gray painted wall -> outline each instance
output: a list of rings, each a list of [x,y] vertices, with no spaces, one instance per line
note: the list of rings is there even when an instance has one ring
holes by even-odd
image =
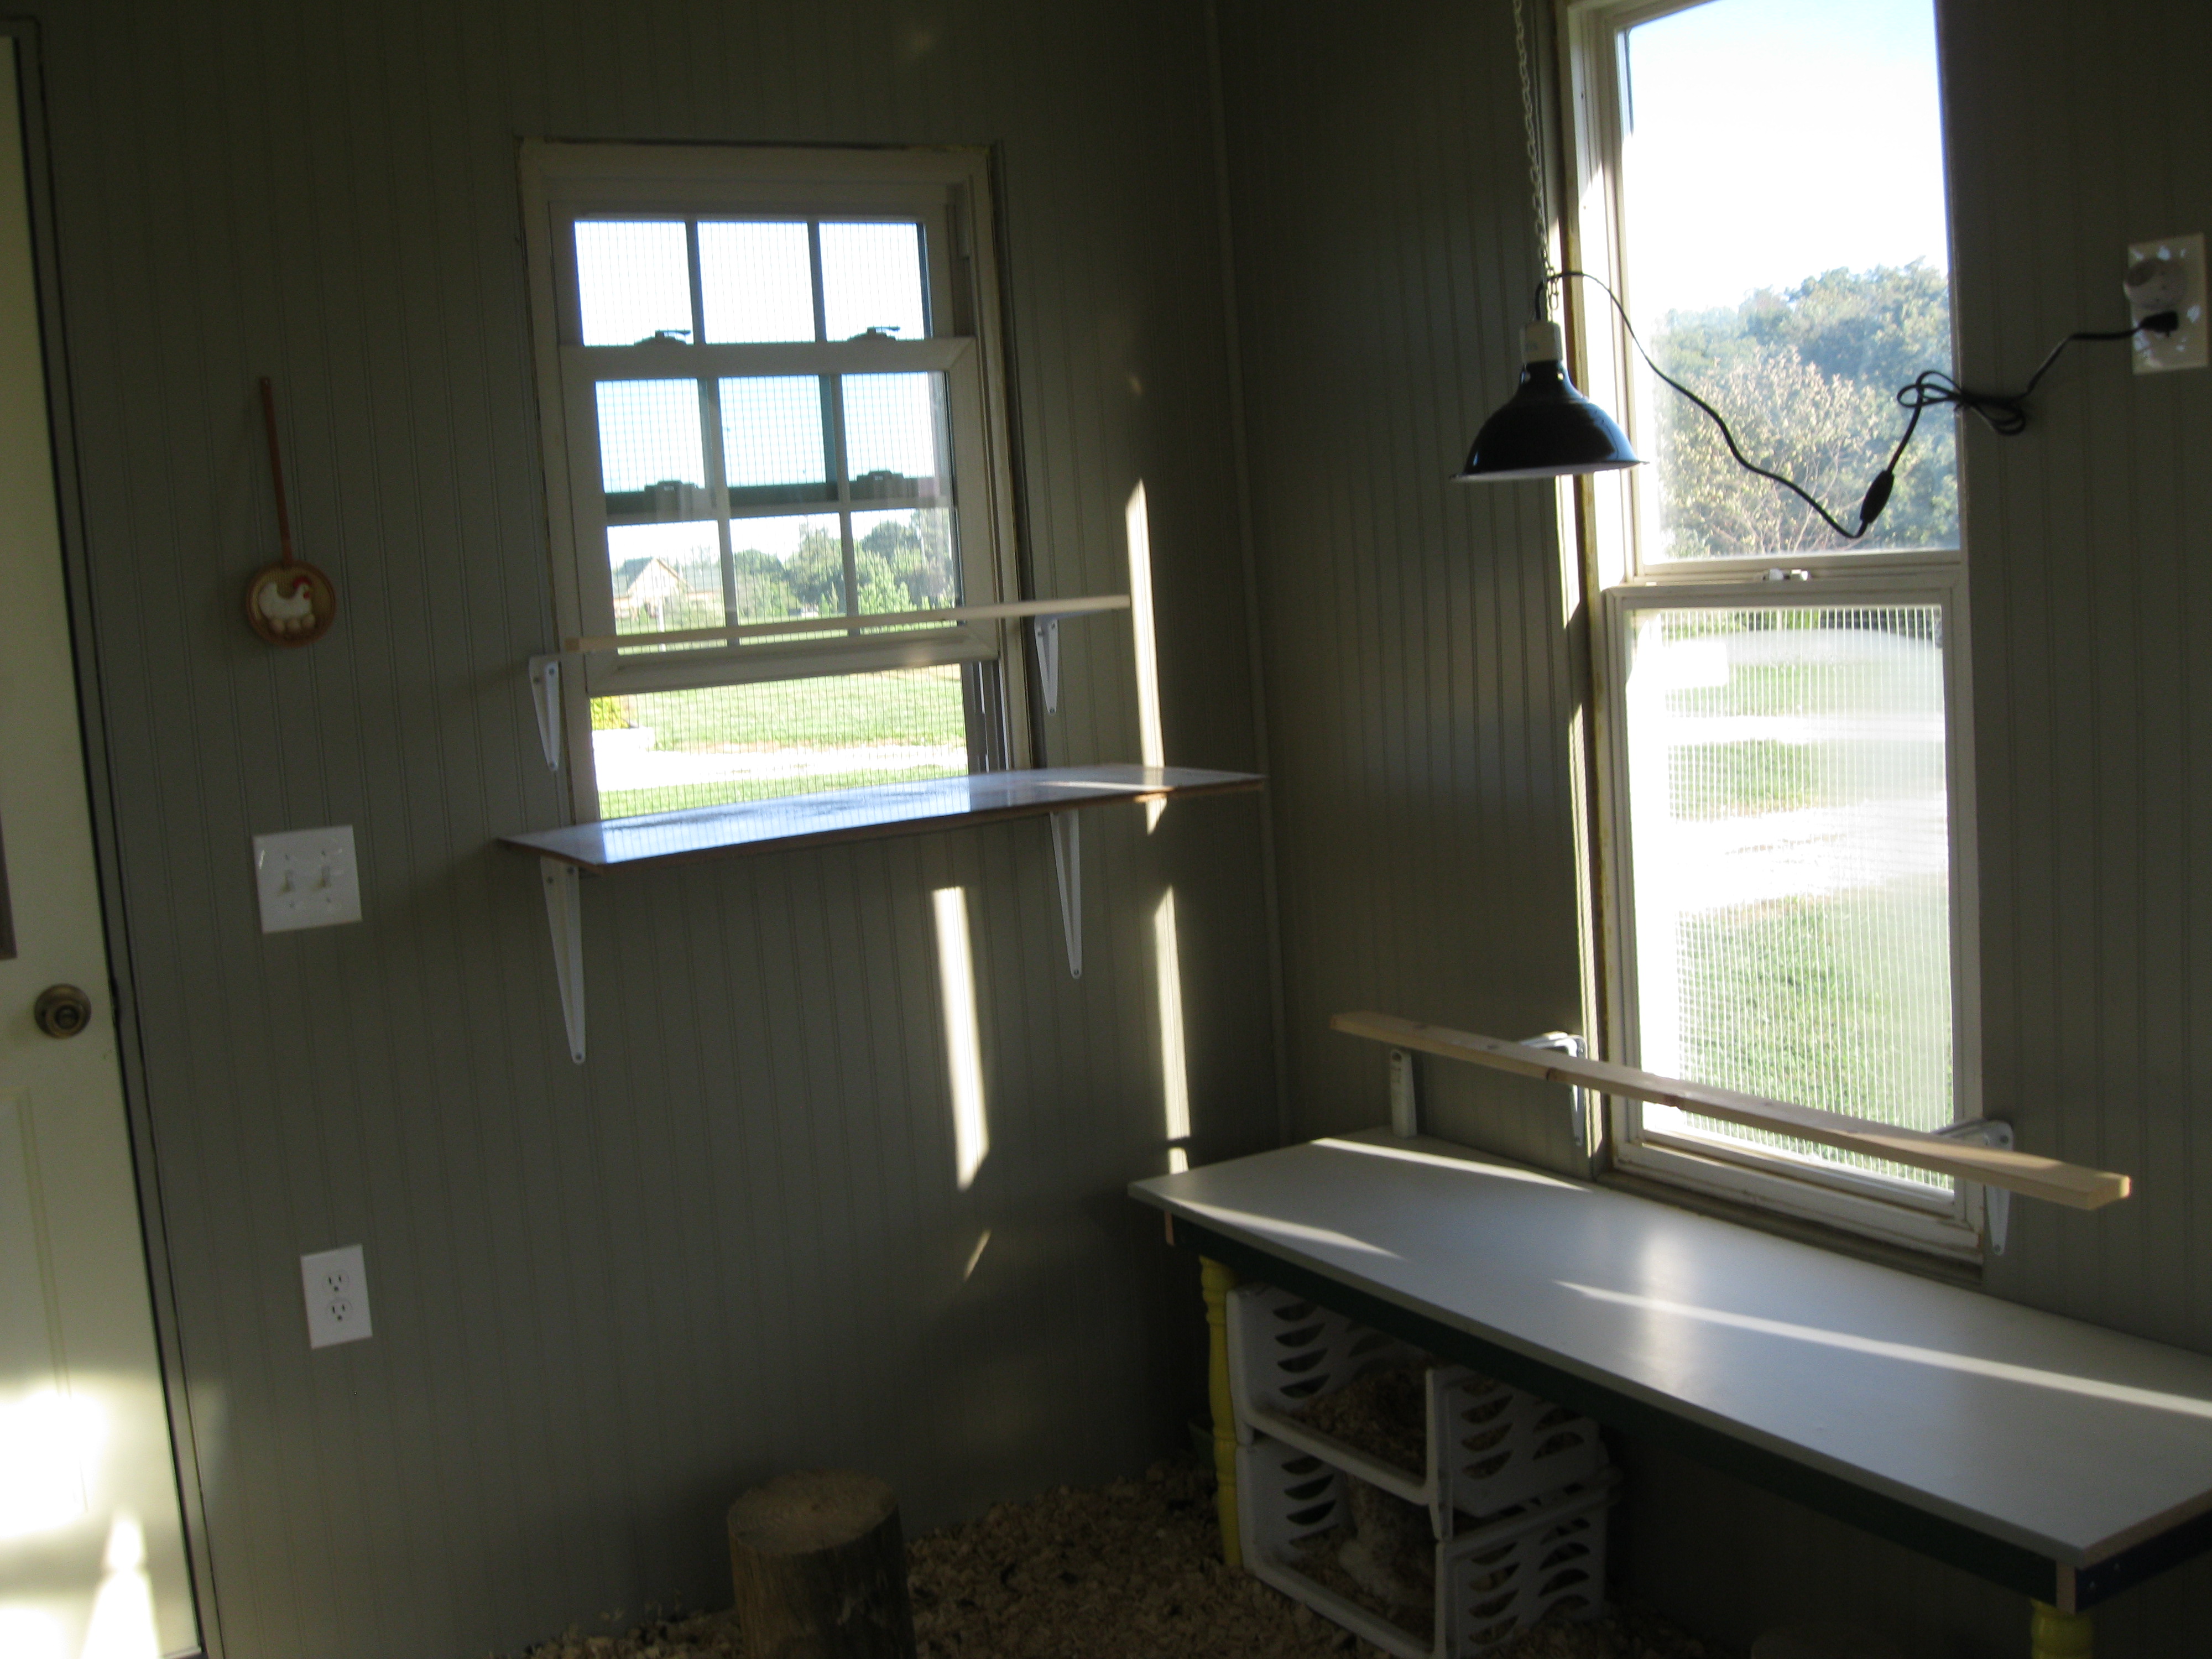
[[[1515,1035],[1579,1021],[1568,755],[1581,647],[1556,599],[1549,496],[1538,486],[1463,493],[1442,483],[1486,410],[1509,388],[1531,246],[1508,7],[1223,3],[1227,119],[1280,862],[1294,1131],[1309,1134],[1383,1115],[1379,1055],[1322,1029],[1333,1009],[1364,1005]],[[2024,1144],[2136,1173],[2138,1196],[2094,1218],[2016,1205],[2012,1251],[1988,1273],[1990,1291],[2212,1351],[2212,1134],[2201,1127],[2212,1054],[2212,732],[2196,633],[2212,601],[2212,374],[2134,381],[2112,348],[2088,348],[2047,381],[2032,433],[2009,445],[1969,428],[1965,498],[1972,574],[1987,1105],[2016,1121]],[[1942,0],[1962,369],[1971,383],[2015,384],[2063,332],[2124,320],[2116,287],[2128,240],[2212,228],[2212,120],[2197,81],[2212,49],[2212,14],[2196,0],[2153,0],[2124,24],[2066,0]],[[1929,1659],[2022,1652],[2027,1612],[2019,1600],[1642,1447],[1626,1447],[1636,1492],[1624,1522],[1630,1583],[1705,1630],[1741,1643],[1771,1618],[1818,1612],[1884,1622]],[[2100,1616],[2100,1654],[2156,1656],[2195,1650],[2212,1570],[2200,1562],[2119,1601]],[[1572,1156],[1558,1134],[1466,1084],[1444,1109],[1449,1133],[1552,1163]]]
[[[1518,1036],[1580,1025],[1571,755],[1583,651],[1562,606],[1555,520],[1547,491],[1449,484],[1488,404],[1513,384],[1532,276],[1525,173],[1500,170],[1522,150],[1509,7],[1259,5],[1231,0],[1220,9],[1231,187],[1278,836],[1293,1128],[1302,1137],[1387,1117],[1383,1050],[1326,1029],[1331,1012],[1365,1007]],[[1513,1083],[1439,1065],[1428,1068],[1433,1124],[1545,1162],[1571,1159],[1564,1114],[1503,1110]]]
[[[72,3],[43,17],[59,258],[82,483],[78,544],[106,730],[110,835],[143,1042],[133,1079],[166,1227],[167,1316],[201,1481],[213,1634],[233,1659],[483,1654],[650,1604],[726,1599],[721,1511],[744,1484],[794,1464],[856,1463],[896,1480],[917,1527],[1055,1483],[1124,1473],[1176,1443],[1198,1395],[1194,1287],[1121,1189],[1165,1165],[1152,909],[1176,888],[1198,1158],[1254,1150],[1275,1133],[1258,804],[1251,797],[1086,819],[1087,973],[1067,979],[1042,823],[588,883],[585,898],[591,1061],[568,1063],[534,866],[491,847],[496,835],[560,821],[520,671],[552,638],[514,164],[520,137],[997,143],[1031,565],[1038,593],[1126,592],[1123,501],[1140,479],[1151,502],[1169,759],[1255,767],[1203,16],[1188,4],[495,4]],[[951,881],[972,894],[993,1151],[973,1190],[955,1190],[929,891]],[[276,380],[300,547],[337,582],[338,628],[312,650],[264,648],[238,617],[241,584],[275,546],[252,384]],[[247,838],[332,822],[356,827],[368,912],[361,926],[265,939],[256,930]],[[1070,624],[1052,761],[1135,757],[1127,620]],[[295,1256],[356,1240],[366,1245],[375,1340],[308,1352]]]

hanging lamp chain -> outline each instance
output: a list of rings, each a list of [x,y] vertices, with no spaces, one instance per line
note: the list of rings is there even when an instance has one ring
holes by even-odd
[[[1545,281],[1539,284],[1540,314],[1547,317],[1552,310],[1554,268],[1552,264],[1545,172],[1538,136],[1535,94],[1526,30],[1524,0],[1513,0],[1515,38],[1535,243]]]

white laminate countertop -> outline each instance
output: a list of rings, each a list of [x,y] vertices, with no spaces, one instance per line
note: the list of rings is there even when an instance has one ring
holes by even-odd
[[[1444,1143],[1374,1132],[1298,1146],[1133,1183],[1132,1195],[1224,1237],[1691,1421],[2075,1568],[2093,1564],[2212,1507],[2212,1359],[1619,1192],[1555,1176]]]

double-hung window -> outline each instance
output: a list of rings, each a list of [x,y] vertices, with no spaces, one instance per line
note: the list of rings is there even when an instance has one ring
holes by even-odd
[[[1902,1126],[1936,1129],[1978,1113],[1963,556],[1952,422],[1925,420],[1875,533],[1847,542],[1782,489],[1734,466],[1708,418],[1646,372],[1602,295],[1571,280],[1586,386],[1626,420],[1646,466],[1587,482],[1578,500],[1585,566],[1595,584],[1608,1050],[1641,1068]],[[1565,227],[1568,261],[1610,282],[1656,360],[1726,414],[1751,459],[1799,480],[1847,524],[1903,427],[1895,390],[1923,369],[1951,367],[1947,222],[1932,0],[1715,0],[1687,4],[1564,0],[1573,197]],[[1971,1255],[1978,1247],[1979,1195],[1934,1176],[1649,1104],[1619,1103],[1613,1119],[1617,1163],[1638,1172],[1933,1249]]]
[[[1019,662],[998,621],[913,616],[1012,598],[1013,544],[988,172],[981,153],[539,143],[525,148],[524,177],[558,626],[580,646],[564,680],[569,767],[579,817],[610,817],[1006,766],[1023,750],[1022,698],[1007,685]]]

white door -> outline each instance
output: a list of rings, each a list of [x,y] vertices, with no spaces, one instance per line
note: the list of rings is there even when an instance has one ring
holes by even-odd
[[[0,1654],[9,1659],[149,1659],[198,1647],[125,1114],[83,771],[46,409],[13,43],[0,38],[0,857],[12,954],[0,937]],[[80,988],[90,1001],[89,1020],[72,1036],[48,1036],[33,1018],[40,995],[56,985]]]

